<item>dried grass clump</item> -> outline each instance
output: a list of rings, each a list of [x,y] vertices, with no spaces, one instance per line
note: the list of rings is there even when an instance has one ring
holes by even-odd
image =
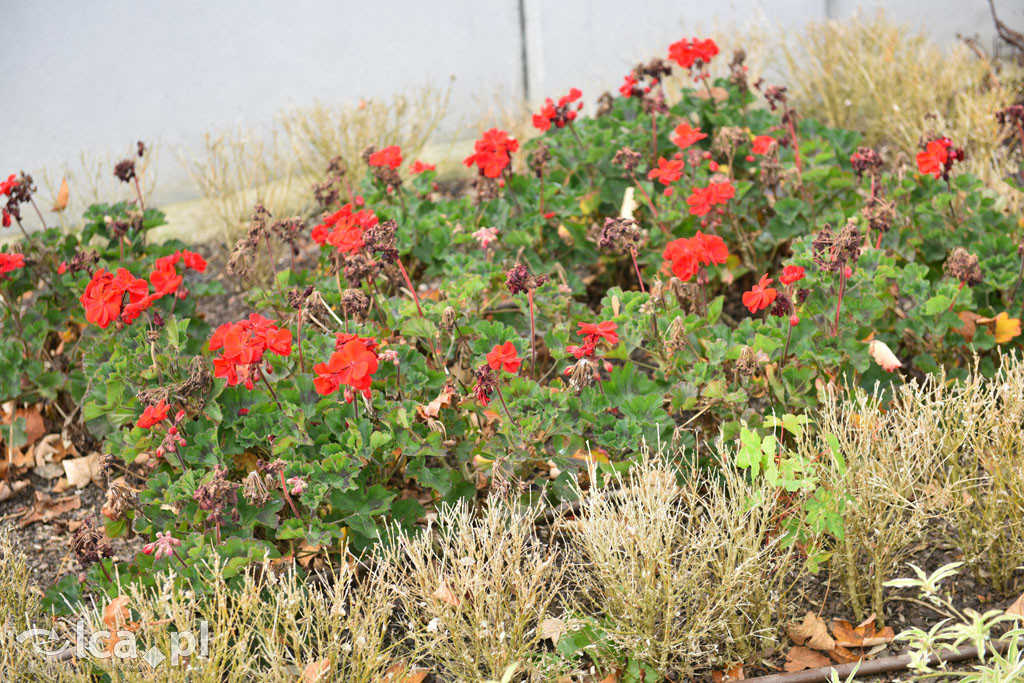
[[[1022,81],[1021,69],[1007,62],[995,64],[964,43],[942,51],[919,28],[895,22],[881,10],[873,14],[858,13],[844,19],[810,23],[795,42],[780,41],[786,64],[785,82],[790,88],[791,102],[801,113],[832,126],[861,131],[869,145],[891,146],[896,154],[912,165],[922,138],[946,134],[967,151],[966,169],[1001,191],[1008,200],[1019,201],[1002,180],[1012,165],[1020,161],[1020,145],[1006,146],[1012,131],[1001,129],[994,114],[1015,101],[1014,83]]]
[[[950,430],[958,430],[964,443],[958,458],[953,461],[954,495],[960,498],[962,504],[953,508],[957,513],[953,519],[965,560],[979,578],[984,579],[998,591],[1007,595],[1016,589],[1015,581],[1023,575],[1018,569],[1024,567],[1024,362],[1016,354],[1002,356],[1000,368],[991,378],[985,378],[976,364],[968,378],[962,381],[950,398],[956,409],[950,422]]]
[[[602,614],[599,626],[620,652],[628,653],[660,673],[674,671],[685,677],[697,670],[741,660],[774,644],[778,624],[787,617],[786,579],[793,580],[793,551],[781,548],[774,534],[775,497],[770,491],[748,482],[742,474],[727,466],[720,469],[717,477],[694,468],[681,473],[645,453],[627,474],[619,477],[617,496],[580,493],[584,504],[572,540],[582,564],[574,574],[577,592],[575,612]]]
[[[390,562],[403,568],[400,589],[415,658],[442,680],[466,680],[501,679],[510,665],[519,665],[514,680],[547,681],[555,679],[556,662],[540,655],[543,634],[539,627],[546,619],[558,617],[552,609],[556,599],[565,591],[565,562],[554,548],[545,547],[534,535],[534,521],[539,513],[537,506],[519,507],[512,500],[494,496],[477,517],[467,505],[444,508],[426,532],[416,537],[401,533],[388,552]]]
[[[287,215],[299,212],[310,200],[302,196],[308,184],[300,181],[296,174],[297,166],[289,156],[280,133],[274,129],[265,132],[253,127],[238,127],[204,135],[202,154],[190,158],[180,155],[179,159],[212,213],[222,248],[230,250],[247,229],[248,219],[254,205],[261,204],[277,215]]]
[[[883,585],[919,546],[927,528],[942,512],[956,513],[957,500],[950,494],[953,484],[949,478],[950,466],[964,442],[961,434],[947,429],[951,415],[948,389],[943,376],[929,376],[925,381],[899,386],[889,405],[884,404],[880,387],[870,394],[858,388],[851,399],[834,392],[824,403],[817,420],[820,436],[804,438],[800,446],[806,457],[814,459],[831,449],[826,437],[834,437],[839,449],[822,469],[823,482],[840,498],[845,500],[844,535],[828,565],[836,581],[844,587],[844,593],[858,619],[873,610],[882,624],[884,611]]]
[[[332,158],[340,156],[349,172],[360,178],[365,166],[360,155],[368,145],[382,146],[399,145],[402,149],[403,157],[411,161],[417,157],[448,112],[452,88],[451,80],[445,89],[431,83],[394,96],[389,100],[360,100],[356,103],[332,104],[317,102],[310,106],[288,108],[277,115],[277,124],[288,140],[290,152],[302,174],[319,179]]]

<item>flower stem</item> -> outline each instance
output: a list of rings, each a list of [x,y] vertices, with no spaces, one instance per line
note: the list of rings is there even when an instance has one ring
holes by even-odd
[[[780,362],[780,372],[785,366],[788,355],[788,350],[790,343],[793,325],[789,323],[788,319],[784,318],[787,329],[787,334],[785,343]]]
[[[536,345],[535,322],[534,307],[533,290],[528,290],[528,299],[530,312],[531,346],[531,369],[530,378],[535,380],[536,364]]]
[[[846,278],[845,269],[845,265],[843,265],[840,271],[840,286],[838,296],[832,336],[835,337],[838,335],[838,325],[842,300],[844,295]]]
[[[408,274],[403,265],[401,259],[395,259],[409,289],[413,300],[416,306],[420,318],[424,317],[415,288],[413,286]]]
[[[954,306],[961,290],[962,290],[965,285],[965,281],[961,281],[959,286],[950,304],[948,311],[952,312]]]
[[[134,183],[137,195],[139,202],[140,210],[145,211],[145,206],[138,177],[137,174],[134,178]]]
[[[301,519],[301,517],[289,493],[288,492],[283,469],[280,472],[280,478],[283,496],[288,503],[295,517]]]
[[[268,380],[261,367],[257,369],[258,371],[262,380],[263,380],[282,413],[284,412],[283,406],[281,404],[272,386]]]
[[[640,270],[638,266],[636,255],[636,251],[635,247],[630,246],[630,253],[634,267],[635,271],[637,275],[641,291],[641,292],[646,293],[646,291],[642,276]]]
[[[41,222],[44,232],[47,228],[45,220],[43,216],[34,199],[35,198],[30,198],[30,201]]]
[[[499,398],[506,413],[509,418],[511,423],[515,426],[517,430],[521,431],[520,427],[515,419],[512,415],[503,397],[500,387],[500,385],[496,385],[495,387]]]
[[[631,170],[630,174],[635,184],[647,202],[652,211],[655,220],[661,230],[667,235],[671,234],[669,229],[661,222],[659,213],[650,195],[649,195],[635,176],[635,175]]]
[[[301,334],[303,312],[304,310],[304,303],[300,305],[296,323],[297,341],[300,363],[300,367],[303,373],[306,373],[302,344],[302,332]]]

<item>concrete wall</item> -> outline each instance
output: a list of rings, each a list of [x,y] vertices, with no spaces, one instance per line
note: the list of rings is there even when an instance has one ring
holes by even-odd
[[[527,88],[533,101],[579,86],[590,101],[601,91],[617,86],[629,66],[699,28],[762,19],[785,30],[811,20],[846,16],[861,4],[856,0],[731,0],[715,3],[686,0],[437,0],[422,2],[298,0],[282,1],[150,0],[0,0],[0,137],[0,174],[56,166],[76,158],[83,149],[111,155],[127,149],[137,139],[158,140],[165,148],[194,145],[204,131],[241,122],[263,124],[285,105],[383,96],[428,80],[440,83],[455,74],[454,114],[471,112],[499,89],[509,97],[522,97]],[[950,43],[957,32],[980,35],[988,46],[994,32],[986,0],[888,0],[884,6],[899,19],[921,24],[941,42]],[[165,199],[188,195],[188,183],[170,153],[160,158],[160,193]],[[1003,19],[1017,28],[1024,26],[1024,1],[998,0]]]

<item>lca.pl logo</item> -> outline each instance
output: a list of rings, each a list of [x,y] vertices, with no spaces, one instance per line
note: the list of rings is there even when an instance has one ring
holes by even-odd
[[[169,659],[171,666],[178,666],[184,658],[195,654],[202,658],[208,656],[209,640],[208,621],[199,621],[200,630],[198,636],[192,631],[170,632],[169,656],[154,645],[140,655],[135,634],[131,631],[117,631],[113,633],[105,630],[95,631],[86,636],[84,621],[80,620],[76,624],[75,639],[73,643],[66,638],[61,638],[54,629],[31,628],[20,633],[15,638],[20,645],[32,640],[33,649],[38,653],[48,657],[68,658],[69,648],[74,647],[72,656],[84,660],[87,656],[101,660],[111,659],[128,660],[141,659],[152,668],[156,669]],[[112,637],[117,639],[112,647],[108,646]]]

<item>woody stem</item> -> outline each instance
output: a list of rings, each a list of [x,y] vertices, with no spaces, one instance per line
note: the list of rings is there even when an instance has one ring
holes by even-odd
[[[400,258],[396,260],[402,275],[405,280],[406,284],[410,291],[413,300],[416,306],[418,313],[421,318],[424,317],[418,298],[416,291],[412,284],[408,274],[403,265]]]
[[[635,247],[630,246],[630,253],[636,274],[637,274],[638,279],[641,290],[641,292],[646,293],[646,291],[642,276],[639,268],[636,256],[636,251]]]
[[[34,199],[35,198],[30,198],[30,201],[41,222],[43,230],[47,229],[46,223],[44,218]]]
[[[266,385],[271,394],[278,406],[281,411],[284,412],[283,406],[281,404],[272,386],[261,368],[258,369],[260,377]]]
[[[531,346],[531,371],[530,375],[531,379],[535,379],[536,363],[536,345],[535,326],[534,309],[533,290],[528,290],[528,299],[530,312]]]
[[[796,128],[791,111],[790,114],[787,118],[787,123],[793,147],[795,163],[798,172],[798,176],[802,177],[802,164],[797,136]]]
[[[134,183],[137,195],[139,202],[140,210],[145,211],[145,207],[140,185],[137,174],[134,178]]]

